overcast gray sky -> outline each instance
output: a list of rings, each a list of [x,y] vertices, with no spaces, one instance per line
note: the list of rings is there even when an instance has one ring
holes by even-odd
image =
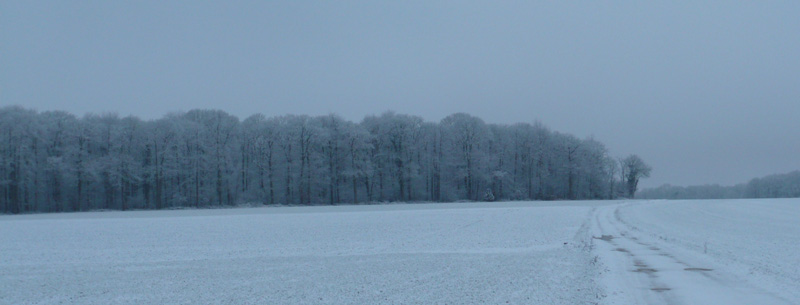
[[[214,1],[0,1],[0,105],[20,105],[40,110],[65,110],[76,114],[110,112],[156,119],[168,112],[198,108],[220,108],[242,118],[258,112],[271,116],[289,113],[318,115],[333,112],[357,122],[366,115],[392,110],[437,121],[454,112],[468,112],[492,123],[541,122],[554,129],[584,137],[592,135],[606,144],[614,155],[637,153],[654,167],[653,177],[642,182],[643,186],[744,182],[753,177],[800,169],[800,1],[549,1],[545,2],[391,1]]]

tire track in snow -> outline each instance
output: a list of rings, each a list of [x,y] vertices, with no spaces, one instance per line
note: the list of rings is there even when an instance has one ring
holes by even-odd
[[[681,251],[676,251],[642,234],[638,234],[620,219],[620,210],[625,204],[598,207],[592,216],[592,234],[596,252],[606,267],[600,279],[606,289],[605,303],[610,304],[790,304],[787,301],[749,286],[743,281],[731,275],[716,270],[713,266],[701,264],[710,260],[701,253],[689,255]]]

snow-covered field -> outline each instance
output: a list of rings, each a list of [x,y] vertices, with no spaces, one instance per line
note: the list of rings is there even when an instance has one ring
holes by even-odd
[[[0,216],[0,304],[104,304],[115,303],[138,304],[411,304],[415,303],[610,304],[800,304],[800,200],[738,200],[730,201],[606,201],[423,204],[364,206],[257,208],[241,209],[117,212]]]
[[[800,304],[800,199],[771,199],[767,200],[702,200],[641,202],[597,208],[594,231],[614,237],[610,240],[597,243],[597,250],[609,272],[602,277],[609,296],[604,303],[629,304],[640,303],[659,304]],[[637,277],[620,276],[626,270],[634,270]]]
[[[116,303],[141,304],[187,303],[198,304],[270,304],[479,303],[590,304],[599,293],[594,277],[597,267],[589,263],[592,256],[583,246],[592,239],[581,228],[595,203],[566,204],[556,203],[462,203],[448,204],[362,206],[173,211],[111,212],[0,217],[0,304],[61,303],[101,304]]]

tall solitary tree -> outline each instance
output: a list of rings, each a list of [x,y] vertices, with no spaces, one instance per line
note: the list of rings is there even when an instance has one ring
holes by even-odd
[[[629,197],[632,198],[637,190],[640,178],[646,178],[650,176],[652,168],[643,161],[639,156],[634,154],[627,157],[621,161],[622,174],[626,185]]]

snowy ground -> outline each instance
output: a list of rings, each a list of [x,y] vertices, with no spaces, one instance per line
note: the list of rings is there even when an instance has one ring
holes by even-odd
[[[607,269],[601,278],[608,296],[603,303],[613,304],[800,304],[800,208],[800,199],[780,199],[776,200],[711,200],[642,202],[600,207],[595,211],[592,231],[599,237],[596,251]],[[626,271],[636,276],[622,276]]]
[[[416,303],[611,304],[800,304],[800,200],[736,200],[732,201],[570,202],[461,203],[364,206],[258,208],[242,209],[81,213],[11,216],[0,216],[0,304],[109,303],[144,304],[180,303],[203,304],[412,304]]]
[[[590,304],[600,293],[594,279],[598,267],[589,263],[592,257],[586,246],[591,240],[584,225],[594,203],[567,204],[555,203],[464,203],[458,204],[362,206],[176,211],[111,212],[0,217],[0,304],[57,303],[107,304],[112,303],[145,304],[183,303],[204,304],[306,304],[443,303]]]

